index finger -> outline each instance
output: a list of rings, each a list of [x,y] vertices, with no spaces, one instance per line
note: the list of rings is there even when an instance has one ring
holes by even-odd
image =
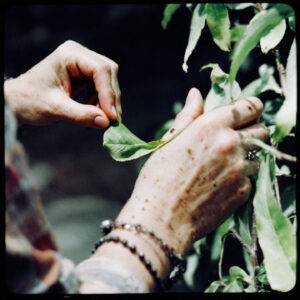
[[[101,107],[108,117],[113,120],[116,120],[118,117],[116,109],[116,96],[119,92],[114,90],[114,86],[112,83],[112,69],[115,63],[109,59],[75,42],[71,42],[68,47],[71,47],[72,53],[68,59],[68,65],[78,70],[82,74],[88,77],[93,79],[98,95],[99,102]]]

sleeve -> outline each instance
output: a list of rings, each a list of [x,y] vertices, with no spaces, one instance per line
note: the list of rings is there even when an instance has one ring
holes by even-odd
[[[5,229],[6,263],[6,285],[9,290],[14,293],[28,294],[57,292],[62,293],[77,293],[79,288],[79,281],[74,271],[75,267],[73,263],[59,254],[50,226],[46,219],[38,193],[32,182],[25,152],[22,146],[16,139],[17,123],[13,113],[7,104],[5,104],[5,205]]]

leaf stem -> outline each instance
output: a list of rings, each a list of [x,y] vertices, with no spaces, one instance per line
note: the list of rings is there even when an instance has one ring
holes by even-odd
[[[250,246],[244,242],[238,232],[233,228],[231,228],[230,231],[233,236],[239,241],[249,254],[251,257],[252,255],[252,250]]]
[[[245,142],[251,144],[253,144],[266,150],[280,160],[285,160],[290,161],[295,163],[297,162],[297,158],[295,157],[280,151],[273,147],[269,145],[268,145],[260,140],[250,138],[252,139],[246,139]]]
[[[259,12],[264,10],[263,5],[262,7],[262,3],[256,3],[256,5],[255,5],[257,10],[259,11]]]
[[[218,264],[218,274],[221,282],[224,287],[225,285],[225,284],[223,280],[222,269],[223,256],[224,252],[224,248],[225,242],[227,236],[226,234],[223,238],[222,243],[220,255],[220,258]]]

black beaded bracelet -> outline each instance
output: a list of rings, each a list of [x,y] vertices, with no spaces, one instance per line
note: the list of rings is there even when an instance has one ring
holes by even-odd
[[[172,284],[169,278],[165,280],[163,280],[159,277],[158,273],[153,267],[151,263],[147,258],[146,260],[144,253],[137,250],[135,245],[132,244],[128,242],[128,241],[117,236],[105,236],[100,239],[95,245],[93,252],[104,243],[112,242],[121,244],[129,250],[132,254],[136,255],[146,268],[153,278],[156,284],[158,291],[162,291],[169,288]]]
[[[101,223],[100,227],[104,235],[108,234],[110,232],[114,229],[124,229],[130,231],[136,231],[137,233],[141,233],[145,234],[149,236],[157,242],[170,260],[171,268],[172,270],[170,275],[169,280],[171,284],[177,281],[180,276],[185,272],[186,268],[186,262],[180,255],[176,255],[174,250],[170,247],[160,238],[155,234],[153,230],[149,230],[145,228],[139,224],[133,224],[118,222],[113,222],[110,220],[106,220]]]

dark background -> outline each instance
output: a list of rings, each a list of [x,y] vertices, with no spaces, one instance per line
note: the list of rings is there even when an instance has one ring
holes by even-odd
[[[189,73],[184,73],[181,67],[188,38],[191,12],[183,6],[174,16],[166,31],[162,29],[161,22],[164,5],[148,4],[134,4],[86,5],[38,5],[12,6],[7,9],[5,16],[5,74],[14,77],[24,72],[45,57],[64,41],[71,39],[116,61],[120,66],[119,78],[122,94],[123,122],[136,134],[147,141],[153,139],[155,131],[167,120],[174,117],[172,110],[174,101],[184,101],[189,89],[193,86],[199,88],[203,96],[207,94],[210,84],[208,71],[198,72],[202,65],[209,63],[219,63],[224,72],[229,72],[230,63],[227,53],[221,51],[213,42],[206,26],[203,32],[198,45],[189,60]],[[130,195],[138,172],[138,162],[119,163],[112,160],[108,154],[102,147],[102,130],[82,128],[68,123],[58,123],[54,125],[38,127],[25,125],[19,128],[18,136],[28,152],[30,163],[44,202],[48,216],[57,236],[59,245],[63,253],[77,262],[88,256],[93,243],[98,236],[98,225],[102,219],[115,216]],[[260,49],[254,49],[239,71],[238,80],[242,88],[251,80],[257,78],[257,71],[260,64],[265,63],[275,64],[273,55],[262,56]],[[230,18],[241,23],[249,23],[254,11],[250,8],[239,12],[230,11]],[[280,46],[284,65],[290,45],[284,44]]]
[[[200,42],[189,61],[189,73],[184,73],[181,67],[189,33],[190,11],[182,7],[174,16],[167,31],[162,30],[161,23],[164,5],[147,4],[139,5],[112,4],[110,5],[40,5],[12,6],[6,11],[5,28],[5,74],[13,77],[23,73],[50,53],[59,45],[70,38],[97,52],[109,57],[118,63],[120,67],[119,79],[122,93],[123,118],[126,125],[139,136],[147,140],[152,139],[155,131],[167,120],[173,117],[172,108],[174,101],[183,101],[189,89],[195,85],[205,97],[210,87],[209,71],[198,72],[201,66],[210,62],[218,62],[225,71],[229,70],[228,54],[220,50],[213,42],[206,27],[203,33]],[[55,178],[47,192],[52,197],[88,193],[104,196],[117,201],[124,201],[128,198],[136,176],[134,169],[135,163],[117,163],[112,161],[106,152],[101,148],[102,138],[102,130],[81,128],[72,124],[62,123],[44,127],[24,126],[19,129],[19,137],[25,145],[32,163],[39,161],[48,162],[58,170],[59,177]],[[257,76],[257,66],[262,59],[259,54],[253,69],[251,59],[244,64],[244,71],[247,71],[247,81]],[[249,21],[253,15],[252,9],[245,9],[242,14],[243,18],[234,16],[241,23]],[[244,81],[242,68],[239,78],[241,85]]]

